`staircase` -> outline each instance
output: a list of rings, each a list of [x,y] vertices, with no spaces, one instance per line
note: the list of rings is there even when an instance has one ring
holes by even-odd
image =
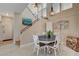
[[[22,25],[22,27],[20,31],[20,35],[16,39],[19,39],[15,41],[15,43],[17,46],[24,45],[24,44],[29,44],[29,42],[34,42],[32,41],[32,35],[34,35],[35,33],[41,33],[42,30],[44,30],[44,29],[41,29],[41,26],[43,28],[41,24],[41,23],[44,24],[46,20],[43,19],[43,13],[42,13],[44,11],[44,9],[46,9],[46,8],[43,8],[39,5],[39,7],[38,7],[39,8],[38,10],[33,10],[33,7],[32,4],[28,4],[27,7],[25,8],[24,12],[23,12],[24,14],[22,14],[24,17],[28,16],[29,17],[32,19],[32,25],[29,26],[27,25],[25,26],[25,25]],[[39,29],[37,28],[37,25],[38,25]],[[42,4],[41,4],[42,5]],[[40,7],[40,8],[39,7]],[[36,12],[37,12],[37,13]]]
[[[24,32],[29,28],[34,25],[34,24],[40,20],[44,19],[43,18],[42,15],[42,11],[46,8],[38,7],[40,9],[36,10],[35,10],[33,6],[31,5],[33,4],[28,4],[27,7],[26,7],[31,14],[34,18],[35,20],[32,21],[32,25],[28,26],[28,25],[21,29],[20,33],[22,34]]]

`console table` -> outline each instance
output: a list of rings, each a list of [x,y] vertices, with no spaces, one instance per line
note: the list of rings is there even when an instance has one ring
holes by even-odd
[[[67,36],[66,39],[66,46],[67,46],[77,52],[79,52],[79,37],[69,36]]]

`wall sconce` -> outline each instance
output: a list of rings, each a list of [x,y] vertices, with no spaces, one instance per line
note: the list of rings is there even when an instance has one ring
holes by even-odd
[[[53,16],[54,15],[53,4],[52,2],[51,4],[51,8],[50,15]]]

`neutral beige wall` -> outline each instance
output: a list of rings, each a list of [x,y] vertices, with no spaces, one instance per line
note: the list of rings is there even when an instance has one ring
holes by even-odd
[[[71,35],[79,36],[78,33],[79,35],[78,31],[79,33],[78,23],[79,25],[79,15],[78,17],[79,11],[79,7],[78,9],[79,5],[79,4],[73,4],[73,8],[66,10],[60,13],[53,16],[49,16],[49,20],[53,22],[51,23],[54,23],[61,20],[68,20],[69,22],[69,28],[66,30],[62,30],[63,33]],[[73,33],[73,34],[72,35],[72,33]]]
[[[42,20],[44,19],[41,20],[36,23],[31,27],[24,32],[21,37],[21,44],[27,44],[33,42],[32,36],[35,34],[39,35],[40,34],[41,34],[45,31],[44,24],[46,21],[47,20]]]

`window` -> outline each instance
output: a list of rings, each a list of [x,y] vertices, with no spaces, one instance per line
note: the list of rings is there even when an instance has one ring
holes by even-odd
[[[43,17],[47,17],[47,4],[45,2],[43,5]]]

